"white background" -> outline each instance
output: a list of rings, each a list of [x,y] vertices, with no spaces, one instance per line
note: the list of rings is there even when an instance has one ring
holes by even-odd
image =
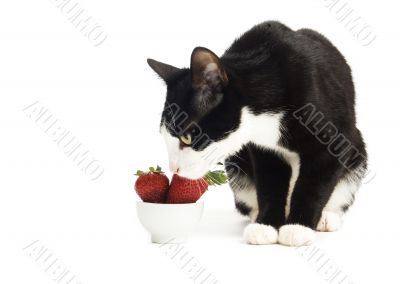
[[[357,92],[358,124],[368,145],[371,166],[377,176],[361,188],[355,205],[347,216],[343,228],[337,233],[319,233],[316,245],[328,260],[354,283],[399,283],[398,262],[400,228],[398,222],[399,186],[397,182],[400,168],[398,163],[399,97],[399,10],[394,1],[340,1],[355,11],[376,35],[376,41],[365,47],[335,16],[334,11],[326,7],[332,1],[213,1],[107,1],[81,0],[77,2],[101,25],[109,37],[97,48],[68,20],[68,16],[57,7],[57,1],[26,1],[2,1],[0,5],[0,116],[1,133],[0,164],[0,283],[54,283],[52,275],[22,249],[37,239],[83,283],[193,283],[184,270],[158,247],[149,243],[149,237],[137,220],[135,206],[138,198],[133,189],[135,170],[159,163],[167,169],[167,156],[158,128],[165,92],[163,84],[147,66],[145,58],[150,57],[179,66],[188,66],[191,50],[198,45],[205,46],[221,55],[234,39],[253,25],[266,20],[279,20],[294,29],[306,27],[318,30],[329,38],[344,54],[352,68]],[[231,190],[226,186],[208,191],[204,197],[206,212],[198,230],[185,246],[189,255],[217,279],[219,283],[325,283],[323,273],[295,249],[279,246],[250,246],[243,243],[241,236],[246,221],[234,212]],[[105,171],[99,179],[93,181],[72,162],[35,121],[22,110],[37,101],[49,110],[100,162]]]

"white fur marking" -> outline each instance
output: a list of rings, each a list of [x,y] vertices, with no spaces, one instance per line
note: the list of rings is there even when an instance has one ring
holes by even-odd
[[[359,186],[357,182],[346,180],[348,179],[341,179],[343,180],[339,181],[335,188],[326,205],[323,210],[326,211],[334,212],[341,215],[343,214],[342,206],[351,204],[354,195],[357,191]]]
[[[302,246],[311,245],[315,240],[316,235],[314,231],[310,228],[297,224],[288,224],[290,225],[286,225],[282,226],[279,230],[279,234],[278,241],[281,244],[289,246],[297,246],[295,247]]]
[[[235,190],[235,199],[243,203],[247,206],[252,209],[258,209],[258,205],[257,196],[256,190],[254,186],[247,186]]]
[[[255,223],[254,224],[250,224],[245,228],[243,236],[246,243],[256,245],[262,245],[273,244],[277,243],[278,238],[278,234],[277,230],[273,227],[272,226]]]
[[[298,154],[294,152],[289,151],[283,148],[281,148],[281,152],[283,156],[284,159],[288,162],[291,167],[292,172],[291,175],[286,202],[285,209],[285,217],[287,218],[290,212],[290,208],[292,195],[293,193],[294,187],[298,178],[300,169],[300,158]]]
[[[317,226],[317,230],[319,231],[326,232],[330,232],[337,231],[340,227],[342,222],[341,217],[339,214],[332,212],[327,211],[323,211],[321,217],[321,218]]]

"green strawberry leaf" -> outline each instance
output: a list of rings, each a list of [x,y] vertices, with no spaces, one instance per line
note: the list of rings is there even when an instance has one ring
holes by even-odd
[[[143,171],[139,170],[138,169],[135,175],[138,176],[140,176],[145,174]]]
[[[162,168],[161,168],[158,164],[156,168],[153,167],[149,167],[149,171],[147,171],[137,170],[137,172],[133,175],[140,176],[150,173],[159,174],[163,174]]]
[[[228,178],[224,171],[220,170],[215,170],[217,171],[210,171],[206,174],[205,178],[209,185],[212,186],[220,185],[224,184],[228,182]]]
[[[162,168],[161,168],[158,164],[156,168],[152,167],[149,167],[149,171],[144,171],[138,170],[135,175],[139,176],[144,175],[149,173],[158,174],[163,174]]]

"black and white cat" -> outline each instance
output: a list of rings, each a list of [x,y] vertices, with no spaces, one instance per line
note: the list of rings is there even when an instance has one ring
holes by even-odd
[[[344,213],[352,203],[367,166],[365,146],[360,132],[356,127],[354,103],[354,89],[350,69],[342,55],[325,37],[309,29],[294,31],[279,22],[265,22],[254,27],[236,40],[220,58],[208,49],[200,47],[193,49],[190,68],[179,68],[149,59],[148,64],[167,84],[167,97],[161,121],[161,130],[166,142],[172,171],[188,178],[197,179],[220,162],[224,161],[235,197],[236,207],[242,214],[249,215],[252,221],[244,230],[245,241],[251,244],[268,244],[279,243],[292,246],[310,245],[315,239],[315,231],[333,231],[339,228]]]

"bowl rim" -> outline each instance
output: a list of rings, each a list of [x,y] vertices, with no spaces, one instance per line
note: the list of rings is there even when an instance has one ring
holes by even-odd
[[[179,206],[183,207],[194,206],[199,206],[204,205],[204,201],[197,201],[193,203],[158,203],[146,202],[139,200],[135,202],[137,205],[141,204],[145,204],[151,206],[158,206],[163,207],[161,206],[168,207],[174,207]]]

